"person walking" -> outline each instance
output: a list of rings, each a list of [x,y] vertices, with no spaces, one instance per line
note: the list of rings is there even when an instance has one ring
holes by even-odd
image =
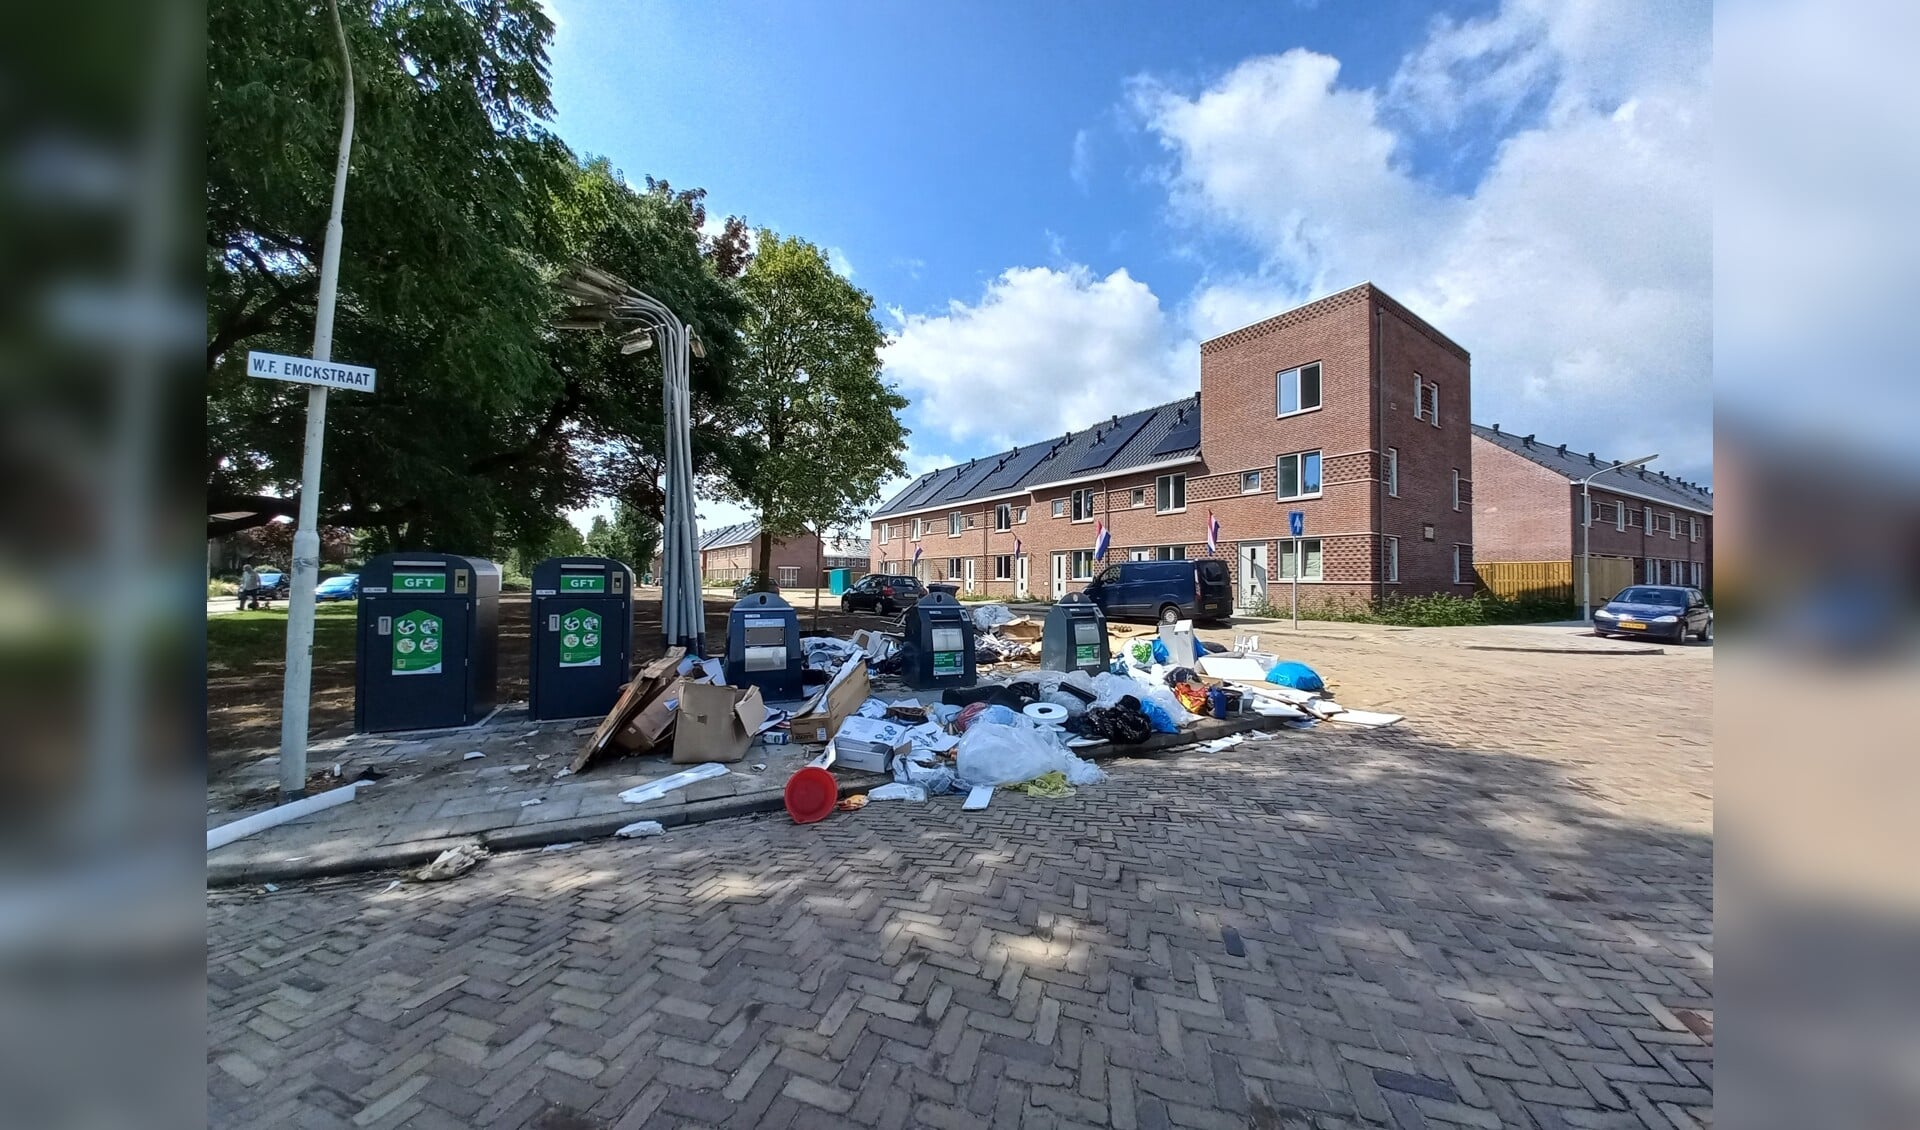
[[[253,560],[249,558],[243,562],[243,569],[239,584],[239,599],[238,610],[246,610],[250,607],[256,610],[262,607],[260,602],[261,578]]]

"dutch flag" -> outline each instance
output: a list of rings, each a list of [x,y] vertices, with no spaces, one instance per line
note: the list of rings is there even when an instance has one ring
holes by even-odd
[[[1094,546],[1094,554],[1096,561],[1103,560],[1105,555],[1109,548],[1110,540],[1109,532],[1103,522],[1096,522],[1096,538]]]
[[[1218,547],[1220,527],[1218,521],[1213,512],[1209,509],[1207,528],[1207,551],[1209,556],[1213,556],[1216,552]]]
[[[915,546],[914,552],[912,560],[913,564],[917,566],[918,561],[922,555],[923,547],[919,546]]]
[[[1016,537],[1014,548],[1014,557],[1017,558],[1022,555],[1022,543],[1020,538]]]

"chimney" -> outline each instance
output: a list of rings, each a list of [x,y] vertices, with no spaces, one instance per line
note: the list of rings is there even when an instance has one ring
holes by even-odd
[[[1597,465],[1597,459],[1594,453],[1590,451],[1587,455],[1590,465]]]
[[[1529,434],[1523,438],[1524,446],[1530,448],[1534,445],[1535,434]]]
[[[1561,456],[1565,456],[1567,451],[1567,445],[1563,443],[1558,446],[1557,452]]]
[[[1490,429],[1496,434],[1501,434],[1501,429],[1499,423],[1495,422]]]

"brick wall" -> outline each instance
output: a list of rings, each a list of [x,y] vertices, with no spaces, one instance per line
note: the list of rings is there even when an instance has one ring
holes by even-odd
[[[813,587],[823,582],[817,580],[819,543],[816,535],[809,533],[794,538],[775,541],[770,564],[776,583]],[[758,544],[757,539],[750,543],[715,548],[702,551],[701,571],[703,579],[711,581],[735,581],[743,579],[753,570]],[[797,574],[781,574],[781,568],[798,570]],[[783,576],[797,576],[797,580],[782,580]]]
[[[1493,562],[1570,560],[1577,544],[1569,520],[1568,483],[1565,477],[1493,442],[1475,437],[1471,447],[1472,471],[1475,484],[1474,535],[1480,560]]]
[[[994,503],[958,507],[972,522],[957,539],[948,537],[947,509],[924,513],[922,578],[934,581],[951,572],[949,558],[973,558],[976,592],[1012,596],[1016,582],[993,579],[994,556],[1011,554],[1017,536],[1031,564],[1030,591],[1048,593],[1052,554],[1093,548],[1096,521],[1072,522],[1070,493],[1081,488],[1095,491],[1094,517],[1111,529],[1110,561],[1126,559],[1128,548],[1184,545],[1189,557],[1203,557],[1209,509],[1220,522],[1220,556],[1229,561],[1238,594],[1244,567],[1235,546],[1249,541],[1264,545],[1268,571],[1278,571],[1280,540],[1288,536],[1288,511],[1304,511],[1307,537],[1321,539],[1323,580],[1302,583],[1302,602],[1313,603],[1332,596],[1371,597],[1389,589],[1381,581],[1382,533],[1400,536],[1400,582],[1391,592],[1470,592],[1471,573],[1457,586],[1452,578],[1453,547],[1471,547],[1473,514],[1469,436],[1470,376],[1468,355],[1382,293],[1364,284],[1201,345],[1202,449],[1205,461],[1116,475],[1104,480],[1039,488],[1011,505],[1028,507],[1028,521],[1002,533],[993,528]],[[1321,364],[1321,407],[1279,418],[1275,374],[1314,362]],[[1277,499],[1276,458],[1304,451],[1321,452],[1322,489],[1318,497]],[[888,517],[890,538],[882,544],[877,522],[871,532],[876,571],[907,571],[912,555],[911,520]],[[1440,427],[1413,419],[1413,373],[1440,387]],[[1168,473],[1186,474],[1184,511],[1157,513],[1157,478]],[[1383,500],[1381,434],[1401,450],[1399,497]],[[1460,509],[1453,506],[1455,469],[1462,475]],[[1067,502],[1067,517],[1051,517],[1055,500]],[[1256,475],[1254,491],[1244,490],[1247,473]]]

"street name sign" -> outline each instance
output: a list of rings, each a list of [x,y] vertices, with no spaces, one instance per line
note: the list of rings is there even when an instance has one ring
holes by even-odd
[[[248,352],[247,374],[251,377],[367,392],[375,390],[375,369],[332,362],[318,362],[313,359],[253,351]]]

